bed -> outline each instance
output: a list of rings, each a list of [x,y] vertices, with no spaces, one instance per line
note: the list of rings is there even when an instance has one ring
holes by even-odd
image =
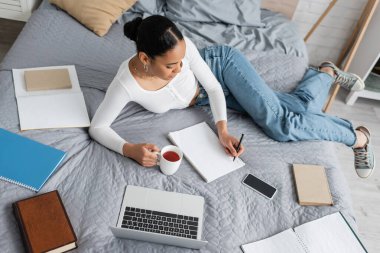
[[[270,139],[244,114],[228,110],[229,131],[236,136],[245,133],[245,146],[247,151],[242,156],[246,166],[207,185],[185,159],[176,175],[164,176],[157,168],[147,169],[99,144],[90,138],[87,128],[77,128],[38,130],[20,132],[18,115],[12,77],[12,68],[25,68],[55,65],[75,65],[90,118],[92,118],[121,62],[135,52],[134,44],[122,35],[122,18],[113,26],[105,37],[98,37],[85,28],[64,12],[44,1],[39,9],[35,11],[0,66],[0,127],[68,152],[67,157],[39,193],[58,189],[78,239],[78,248],[73,252],[189,252],[189,249],[131,240],[123,240],[114,237],[108,227],[116,223],[124,187],[129,184],[204,196],[205,202],[203,237],[209,243],[199,252],[241,252],[240,245],[265,238],[287,229],[340,210],[356,230],[349,189],[337,159],[334,143],[322,141],[308,141],[293,143],[280,143]],[[178,23],[184,34],[192,39],[198,47],[215,43],[232,45],[244,52],[270,86],[276,90],[291,90],[302,77],[307,65],[307,52],[302,40],[297,34],[295,26],[282,15],[264,9],[261,15],[266,27],[252,29],[223,24],[218,25]],[[150,113],[137,104],[130,103],[124,109],[112,126],[121,136],[132,142],[151,142],[161,147],[170,143],[167,137],[168,132],[178,130],[205,121],[215,129],[209,107],[190,108],[183,110],[173,110],[163,114]],[[292,170],[292,163],[319,164],[325,166],[335,206],[315,207],[306,207],[298,205]],[[12,210],[11,203],[36,194],[21,187],[0,181],[0,252],[23,252],[22,240]],[[251,173],[275,185],[278,191],[274,199],[269,201],[240,184],[246,173]]]

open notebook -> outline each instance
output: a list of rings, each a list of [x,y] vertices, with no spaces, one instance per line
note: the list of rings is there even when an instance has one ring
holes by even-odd
[[[336,213],[332,214],[296,227],[293,229],[289,229],[266,239],[241,246],[244,252],[245,253],[329,253],[363,253],[367,251],[340,211]]]
[[[233,161],[233,157],[228,156],[225,152],[216,135],[208,125],[204,122],[192,126],[179,131],[171,132],[168,135],[170,140],[182,150],[186,158],[198,172],[206,182],[210,182],[239,168],[240,168],[246,164],[242,160],[238,158]]]
[[[87,127],[90,125],[90,121],[82,92],[80,88],[75,66],[70,65],[68,66],[58,66],[37,68],[21,69],[12,69],[13,75],[14,85],[17,102],[21,130],[56,128],[77,127]],[[56,69],[68,69],[72,87],[68,89],[56,89],[29,91],[27,89],[25,78],[25,71],[38,70],[53,70]]]

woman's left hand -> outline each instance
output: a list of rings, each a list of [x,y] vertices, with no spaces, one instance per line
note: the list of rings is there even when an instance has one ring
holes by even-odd
[[[238,148],[239,140],[235,138],[236,137],[230,135],[226,132],[223,133],[219,134],[219,139],[222,145],[225,149],[225,152],[231,156],[234,156],[239,157],[244,151],[244,146],[242,145],[240,145],[239,151],[236,151],[237,146]]]

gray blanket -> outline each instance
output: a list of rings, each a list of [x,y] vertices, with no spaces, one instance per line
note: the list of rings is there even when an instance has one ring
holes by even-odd
[[[134,45],[122,35],[122,25],[115,24],[105,38],[100,38],[87,30],[64,12],[51,9],[38,9],[27,24],[12,48],[0,66],[0,127],[68,152],[65,160],[44,186],[40,193],[58,189],[77,236],[79,248],[74,252],[187,252],[192,250],[144,242],[118,239],[112,236],[109,226],[115,225],[125,184],[136,185],[203,196],[205,200],[203,239],[210,242],[199,252],[240,252],[240,245],[268,237],[284,230],[337,211],[342,211],[354,225],[349,191],[335,154],[333,143],[318,141],[314,142],[280,143],[269,139],[246,115],[228,110],[229,129],[236,137],[245,132],[245,146],[247,151],[242,156],[246,166],[209,184],[205,183],[185,159],[178,172],[172,176],[164,176],[157,168],[145,169],[133,161],[107,149],[90,138],[86,128],[76,128],[26,131],[20,133],[18,116],[11,69],[20,68],[72,64],[76,67],[89,114],[92,118],[121,62],[134,53]],[[121,136],[133,142],[151,142],[161,147],[168,144],[167,133],[204,121],[214,128],[209,107],[173,110],[163,114],[155,114],[147,111],[137,104],[129,103],[112,126]],[[292,163],[319,164],[325,166],[335,206],[330,207],[303,207],[298,204],[291,167]],[[268,83],[277,89],[291,89],[288,84],[298,82],[305,69],[305,59],[270,51],[266,52],[252,52],[248,55]],[[0,181],[0,252],[21,252],[23,246],[11,204],[16,201],[36,194],[31,191],[9,183]],[[252,173],[277,187],[278,191],[273,200],[269,201],[240,184],[246,173]]]
[[[242,26],[224,23],[190,22],[174,21],[184,35],[190,38],[200,48],[214,44],[226,44],[234,47],[246,53],[253,50],[262,52],[266,52],[274,50],[278,53],[300,57],[307,61],[308,56],[306,47],[304,41],[300,38],[296,24],[287,19],[285,16],[279,13],[275,13],[265,9],[261,9],[261,20],[264,25],[263,27]],[[146,13],[139,13],[128,11],[119,19],[119,23],[123,24],[137,17],[146,17],[150,15]],[[160,14],[165,16],[165,11]]]

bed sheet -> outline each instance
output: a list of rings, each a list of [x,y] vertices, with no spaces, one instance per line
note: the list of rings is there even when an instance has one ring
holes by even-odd
[[[210,242],[198,252],[241,252],[240,245],[265,238],[289,228],[337,211],[342,211],[355,228],[349,190],[335,154],[335,147],[333,143],[321,141],[309,141],[293,143],[280,143],[270,139],[244,114],[228,110],[229,131],[237,136],[244,132],[246,152],[242,156],[246,166],[211,183],[206,184],[185,159],[178,172],[172,176],[165,176],[156,168],[143,168],[133,161],[107,149],[90,138],[87,128],[80,128],[20,131],[11,70],[15,68],[66,65],[75,65],[90,117],[92,118],[121,62],[135,52],[133,44],[122,35],[122,26],[116,23],[102,39],[86,29],[65,13],[54,8],[36,10],[0,66],[0,127],[68,152],[65,160],[39,193],[57,189],[60,193],[78,239],[78,248],[73,252],[188,252],[192,250],[152,243],[118,239],[112,236],[109,226],[115,225],[124,188],[128,184],[198,195],[205,197],[203,239]],[[203,107],[174,110],[161,114],[154,114],[131,102],[124,109],[112,126],[121,136],[133,142],[151,142],[161,147],[170,143],[167,137],[168,132],[178,130],[205,121],[214,128],[210,107]],[[335,206],[305,207],[298,205],[291,163],[304,163],[325,165]],[[9,183],[0,181],[0,252],[21,252],[23,245],[11,204],[18,200],[35,195],[32,191]],[[290,88],[276,85],[286,78],[288,82],[296,82],[302,75],[304,58],[272,52],[268,55],[258,51],[249,57],[267,82],[277,89]],[[276,186],[278,191],[274,199],[269,201],[240,184],[246,173],[251,173]],[[288,73],[284,65],[290,63],[298,70]]]

